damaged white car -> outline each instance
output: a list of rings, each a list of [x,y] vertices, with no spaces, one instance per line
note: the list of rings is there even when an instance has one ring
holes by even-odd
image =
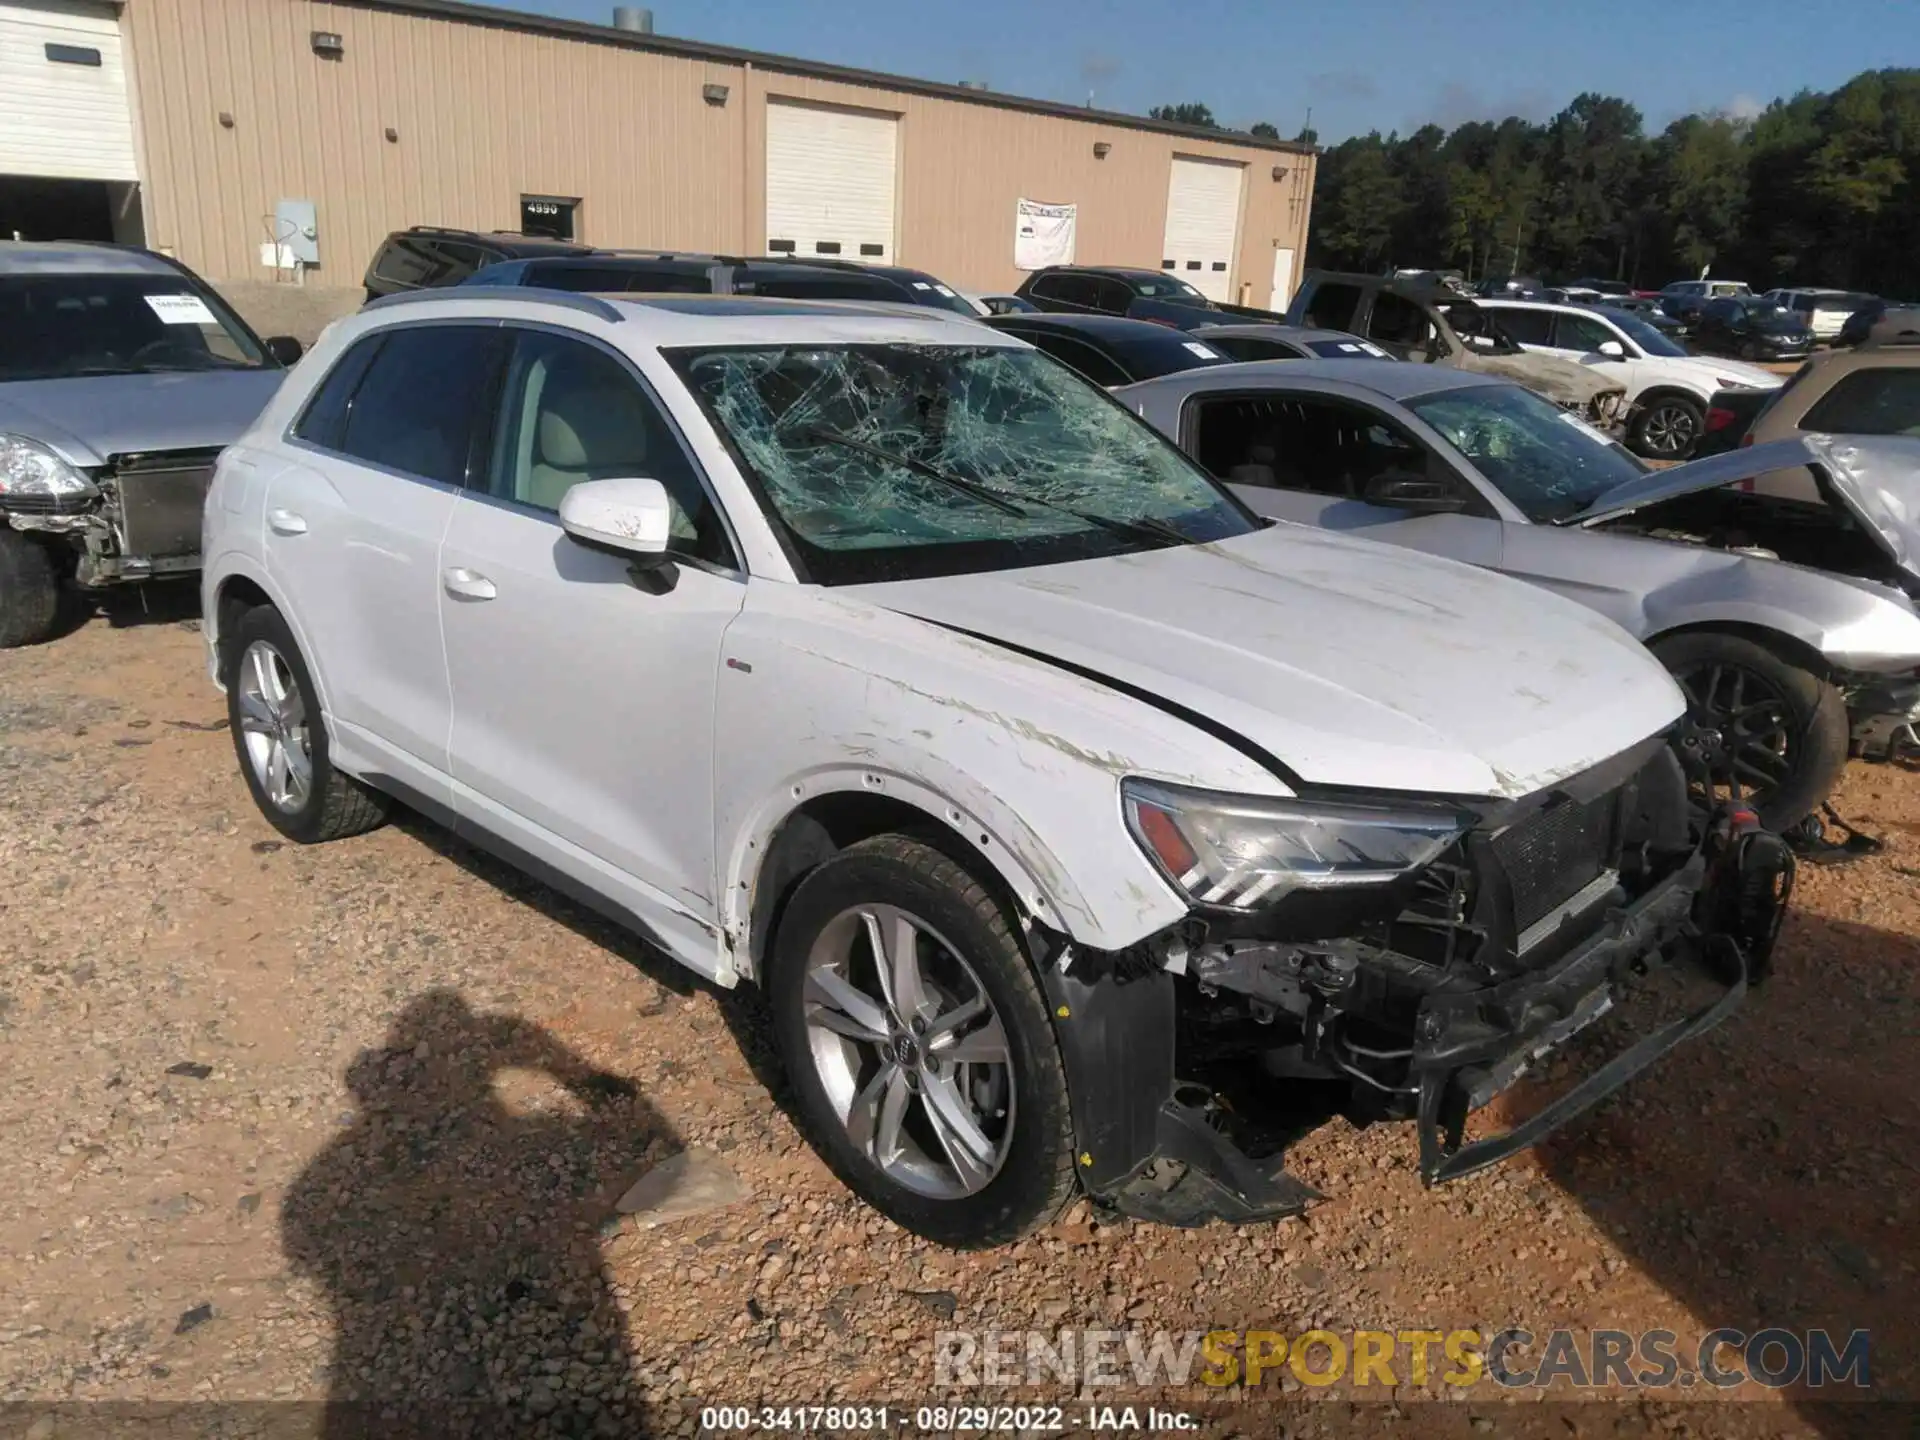
[[[1478,569],[1291,526],[1270,527],[1104,394],[1020,342],[936,311],[705,297],[626,299],[452,290],[394,298],[337,324],[219,469],[207,509],[205,632],[246,782],[267,818],[297,841],[329,840],[374,826],[396,799],[443,818],[722,985],[763,985],[804,1128],[842,1179],[903,1226],[953,1246],[995,1245],[1045,1223],[1078,1192],[1125,1213],[1179,1223],[1287,1215],[1314,1197],[1221,1101],[1215,1074],[1333,1077],[1376,1113],[1417,1119],[1428,1180],[1466,1173],[1526,1145],[1737,1005],[1767,959],[1792,861],[1744,812],[1696,821],[1674,747],[1682,696],[1650,656],[1608,620]],[[1713,999],[1634,1043],[1514,1133],[1462,1143],[1464,1117],[1663,958],[1712,976]]]

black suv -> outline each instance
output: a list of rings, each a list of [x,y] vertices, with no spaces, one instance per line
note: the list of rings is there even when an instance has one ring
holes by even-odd
[[[592,293],[754,294],[787,299],[866,300],[900,304],[914,303],[909,292],[885,276],[805,265],[676,252],[591,251],[576,255],[507,260],[487,266],[458,282],[467,286],[529,286]]]
[[[1015,293],[1044,312],[1100,314],[1150,320],[1184,329],[1221,321],[1221,312],[1277,318],[1268,312],[1250,311],[1242,307],[1220,306],[1171,272],[1120,267],[1055,266],[1035,271],[1024,280]]]
[[[417,226],[390,234],[377,250],[363,279],[368,300],[416,289],[456,284],[483,268],[507,260],[591,254],[593,248],[573,242],[510,232],[482,232],[435,226]]]
[[[767,262],[869,276],[885,280],[899,287],[901,302],[949,310],[977,319],[983,312],[973,302],[930,273],[898,265],[870,264],[817,256],[804,257],[776,252]]]

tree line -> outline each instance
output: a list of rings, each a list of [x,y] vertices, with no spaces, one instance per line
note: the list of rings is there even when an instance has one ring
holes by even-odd
[[[1584,92],[1544,124],[1518,118],[1352,137],[1321,152],[1307,258],[1316,266],[1367,271],[1396,267],[1458,268],[1474,279],[1504,273],[1607,277],[1650,288],[1703,269],[1755,286],[1824,285],[1920,300],[1920,68],[1866,71],[1832,92],[1802,91],[1753,115],[1693,113],[1648,136],[1638,108],[1617,97]],[[1205,106],[1159,107],[1165,118],[1211,123]]]

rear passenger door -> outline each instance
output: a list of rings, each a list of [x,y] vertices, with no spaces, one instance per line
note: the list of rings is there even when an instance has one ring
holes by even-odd
[[[511,351],[495,431],[473,489],[456,504],[440,559],[439,599],[453,698],[450,750],[456,812],[539,862],[620,903],[653,941],[707,975],[719,965],[713,814],[713,724],[722,636],[744,602],[745,574],[719,510],[691,454],[648,387],[624,358],[585,336],[556,330],[509,327]],[[661,482],[676,506],[671,546],[678,578],[664,594],[640,589],[628,574],[631,557],[589,548],[564,533],[557,514],[564,495],[578,482],[644,477]]]
[[[473,468],[493,405],[501,348],[499,326],[449,322],[391,327],[362,338],[342,356],[291,429],[298,460],[272,477],[266,495],[264,549],[268,571],[287,603],[288,617],[322,688],[334,731],[335,759],[351,772],[388,778],[443,806],[450,801],[447,743],[451,706],[439,613],[439,549],[461,490]]]

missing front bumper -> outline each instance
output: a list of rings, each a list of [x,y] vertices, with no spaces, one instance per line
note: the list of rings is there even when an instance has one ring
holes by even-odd
[[[1786,846],[1744,813],[1721,815],[1705,849],[1629,905],[1616,908],[1584,940],[1552,964],[1488,989],[1429,997],[1416,1019],[1405,1090],[1419,1132],[1421,1177],[1431,1185],[1470,1175],[1529,1147],[1619,1089],[1673,1048],[1719,1023],[1742,1003],[1750,986],[1764,976],[1791,889],[1794,860]],[[1043,970],[1069,1077],[1084,1188],[1098,1203],[1138,1219],[1190,1227],[1216,1218],[1239,1224],[1301,1213],[1320,1194],[1284,1171],[1281,1154],[1257,1161],[1235,1143],[1220,1112],[1174,1076],[1174,986],[1165,972],[1090,979],[1078,974],[1070,951],[1060,951]],[[1526,1121],[1501,1134],[1463,1144],[1466,1116],[1604,1012],[1619,989],[1661,963],[1703,969],[1721,988],[1704,1007],[1639,1039]]]

